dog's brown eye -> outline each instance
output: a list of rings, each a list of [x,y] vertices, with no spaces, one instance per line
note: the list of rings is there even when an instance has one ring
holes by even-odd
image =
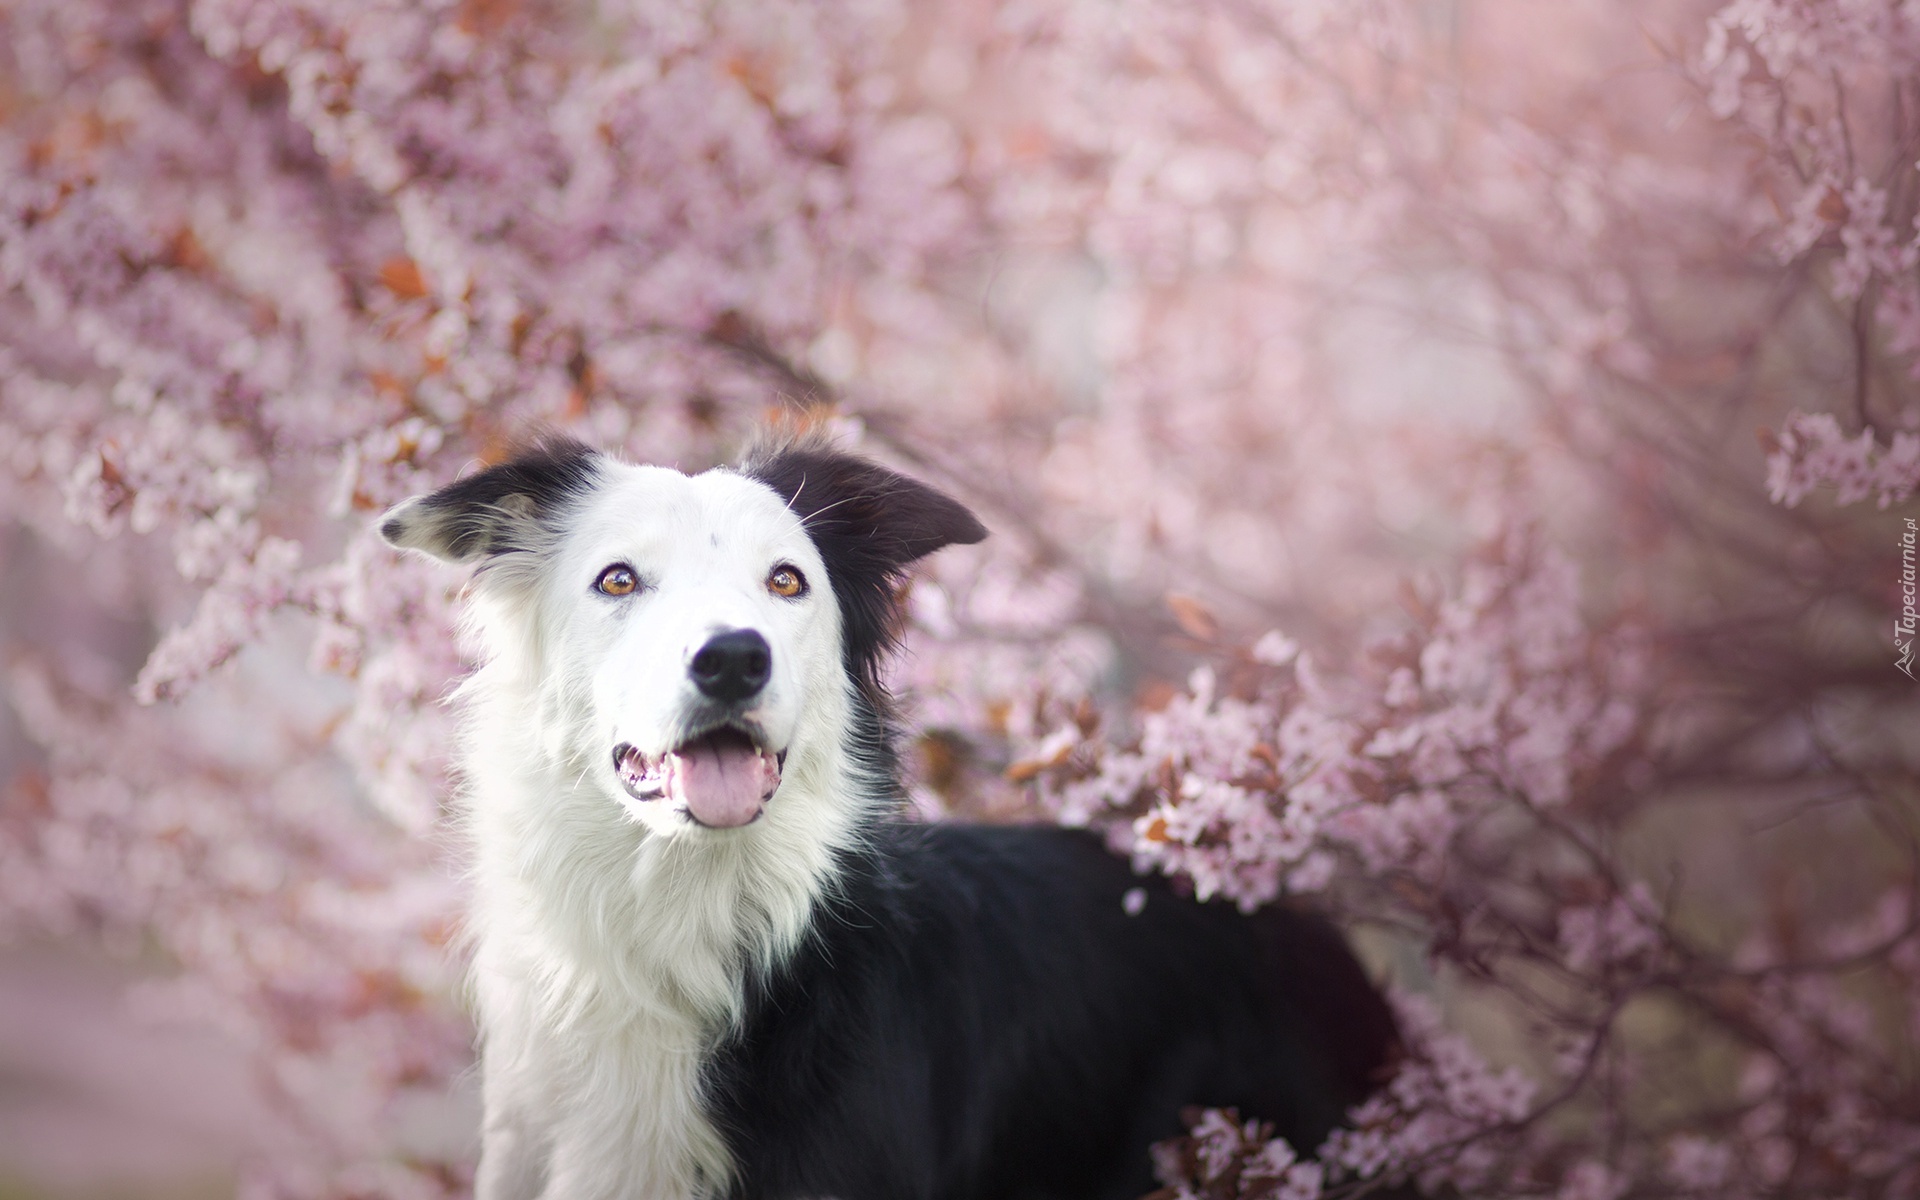
[[[638,580],[633,570],[624,564],[615,564],[603,569],[595,583],[595,589],[605,595],[618,597],[632,594],[638,588]]]
[[[807,587],[804,577],[796,567],[782,565],[774,569],[768,578],[767,585],[770,591],[784,598],[795,598],[806,593]]]

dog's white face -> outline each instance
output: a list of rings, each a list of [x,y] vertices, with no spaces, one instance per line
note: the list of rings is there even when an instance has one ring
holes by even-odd
[[[382,519],[379,531],[391,544],[478,567],[474,613],[489,642],[488,693],[528,704],[507,730],[550,768],[593,785],[650,831],[670,837],[724,837],[762,820],[782,789],[828,803],[859,760],[852,742],[876,735],[884,699],[878,673],[897,626],[896,589],[908,565],[945,544],[978,541],[986,532],[963,506],[920,483],[823,444],[801,439],[764,451],[741,468],[688,476],[667,468],[628,465],[572,442],[556,441],[398,506]],[[512,765],[503,746],[469,746],[468,763]]]
[[[602,737],[596,765],[636,819],[658,833],[677,834],[691,827],[730,828],[757,821],[775,795],[807,705],[844,686],[837,612],[827,569],[801,522],[766,484],[723,470],[690,477],[669,469],[608,462],[597,484],[573,512],[548,574],[542,605],[558,625],[550,670],[590,684],[591,725]]]

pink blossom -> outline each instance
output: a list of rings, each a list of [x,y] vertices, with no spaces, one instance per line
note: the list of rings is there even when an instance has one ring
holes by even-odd
[[[1888,444],[1879,443],[1872,428],[1863,429],[1853,436],[1845,435],[1832,414],[1796,414],[1788,420],[1768,455],[1768,490],[1775,503],[1793,506],[1818,487],[1834,487],[1838,504],[1849,505],[1874,496],[1882,510],[1920,490],[1920,434],[1905,429],[1894,432]]]
[[[1683,1135],[1668,1143],[1666,1171],[1673,1183],[1688,1190],[1709,1191],[1720,1187],[1728,1180],[1732,1164],[1731,1154],[1727,1146],[1697,1136]]]
[[[1629,1181],[1599,1162],[1585,1161],[1576,1164],[1567,1171],[1555,1196],[1555,1200],[1617,1200],[1632,1186]]]
[[[1643,883],[1635,882],[1626,894],[1617,896],[1602,905],[1567,908],[1559,916],[1559,938],[1567,965],[1576,971],[1585,972],[1632,964],[1659,946],[1659,931],[1650,916],[1656,909],[1652,895]]]

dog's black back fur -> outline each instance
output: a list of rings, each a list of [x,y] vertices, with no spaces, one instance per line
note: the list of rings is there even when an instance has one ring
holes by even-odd
[[[823,905],[799,954],[751,989],[745,1023],[711,1063],[709,1082],[719,1124],[736,1158],[740,1200],[830,1196],[845,1200],[1131,1200],[1152,1189],[1147,1146],[1183,1132],[1178,1113],[1187,1104],[1230,1106],[1268,1120],[1307,1154],[1378,1081],[1395,1036],[1391,1016],[1336,932],[1322,921],[1277,907],[1247,918],[1230,906],[1178,897],[1163,878],[1140,879],[1088,835],[1061,829],[891,824],[879,828],[874,849],[847,862],[839,893]],[[1126,915],[1122,896],[1136,886],[1148,895],[1139,915]]]

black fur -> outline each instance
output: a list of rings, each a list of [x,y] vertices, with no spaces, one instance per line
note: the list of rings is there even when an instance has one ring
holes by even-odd
[[[1275,906],[1249,918],[1228,905],[1181,898],[1163,877],[1140,878],[1088,834],[1057,829],[912,824],[880,820],[816,909],[800,950],[765,976],[748,979],[745,1016],[705,1067],[710,1108],[738,1167],[732,1200],[1133,1200],[1152,1188],[1148,1145],[1179,1134],[1184,1105],[1231,1106],[1272,1123],[1306,1155],[1377,1084],[1397,1044],[1393,1017],[1336,931],[1322,920]],[[900,475],[817,444],[798,443],[750,457],[744,470],[786,498],[818,544],[842,607],[848,663],[866,698],[848,750],[883,765],[891,762],[879,666],[898,634],[897,591],[904,566],[947,543],[978,541],[986,532],[961,505]],[[1148,898],[1138,916],[1127,916],[1122,897],[1137,886]]]
[[[421,550],[449,562],[469,563],[511,552],[538,548],[530,543],[546,541],[538,532],[590,489],[596,475],[594,450],[575,440],[556,436],[540,441],[508,461],[492,466],[391,511],[381,523],[380,534],[391,545]]]
[[[885,656],[897,643],[899,620],[896,597],[908,565],[946,545],[978,543],[988,532],[966,507],[928,486],[816,440],[798,439],[750,452],[741,472],[768,485],[802,521],[827,566],[841,611],[845,663],[865,694],[877,705],[884,699],[878,675]]]
[[[805,943],[793,959],[750,987],[745,1022],[708,1064],[713,1111],[738,1164],[735,1200],[1131,1200],[1152,1189],[1147,1146],[1180,1133],[1184,1105],[1232,1106],[1270,1121],[1306,1154],[1376,1084],[1396,1038],[1391,1015],[1334,929],[1321,920],[1277,907],[1247,918],[1229,905],[1180,898],[1162,877],[1140,878],[1087,834],[1059,829],[889,823],[876,828],[873,848],[848,860],[837,893],[818,909]],[[1127,916],[1121,899],[1134,886],[1148,897],[1138,916]]]

